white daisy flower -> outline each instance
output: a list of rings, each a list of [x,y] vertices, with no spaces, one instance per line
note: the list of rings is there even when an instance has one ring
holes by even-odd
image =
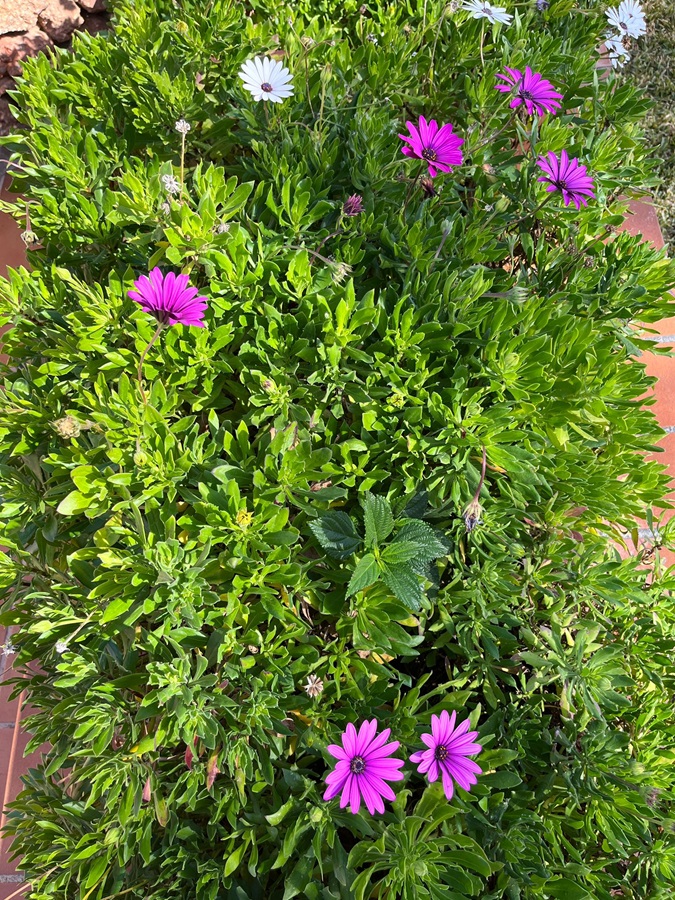
[[[294,93],[290,71],[279,62],[268,57],[256,57],[242,64],[239,74],[245,88],[253,97],[256,101],[267,100],[279,103]]]
[[[161,176],[160,180],[165,190],[170,194],[176,194],[180,192],[181,188],[180,183],[176,177],[169,174]]]
[[[613,68],[622,68],[630,59],[630,54],[623,44],[622,39],[620,35],[608,35],[605,39],[605,46]]]
[[[183,135],[187,134],[191,129],[191,125],[186,120],[182,118],[175,122],[175,130],[179,133]]]
[[[507,13],[506,9],[501,7],[493,6],[486,0],[466,0],[461,8],[470,13],[473,18],[477,19],[486,18],[492,23],[500,23],[508,26],[512,23],[513,16]]]
[[[638,38],[646,33],[646,22],[644,13],[638,0],[621,0],[619,6],[611,8],[606,11],[606,15],[610,25],[617,30],[620,36],[625,37]]]

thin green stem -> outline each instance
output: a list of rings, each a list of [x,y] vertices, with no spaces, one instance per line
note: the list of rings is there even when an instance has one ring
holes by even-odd
[[[165,326],[161,321],[158,325],[156,330],[151,339],[143,351],[139,360],[138,370],[137,374],[140,392],[145,406],[147,406],[147,398],[142,385],[143,371],[143,365],[148,352],[158,339]]]
[[[552,192],[549,192],[542,201],[533,211],[529,212],[522,216],[510,225],[509,228],[511,228],[518,225],[529,218],[534,216],[548,203],[552,196]]]

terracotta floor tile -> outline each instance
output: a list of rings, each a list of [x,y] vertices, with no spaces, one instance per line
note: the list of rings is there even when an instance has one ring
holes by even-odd
[[[6,276],[8,266],[15,268],[21,265],[27,265],[25,246],[20,236],[20,232],[14,219],[6,213],[0,213],[0,276]],[[11,201],[16,198],[5,187],[0,192],[0,199],[7,202]]]
[[[656,210],[648,200],[631,200],[628,217],[619,229],[633,235],[641,234],[645,240],[650,242],[658,249],[663,248],[664,242]]]

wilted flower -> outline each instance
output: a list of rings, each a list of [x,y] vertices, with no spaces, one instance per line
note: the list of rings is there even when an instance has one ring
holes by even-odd
[[[182,135],[186,135],[191,129],[191,125],[184,119],[182,118],[175,122],[175,130]]]
[[[621,37],[608,35],[605,39],[605,47],[610,59],[613,68],[622,68],[631,58],[630,52],[626,48]]]
[[[644,13],[638,0],[622,0],[618,7],[611,8],[606,11],[606,15],[609,23],[612,27],[616,29],[621,37],[625,37],[638,38],[646,33],[646,22]]]
[[[352,267],[344,262],[339,262],[334,265],[333,273],[336,283],[340,284],[352,273]]]
[[[315,698],[323,692],[324,688],[324,683],[319,677],[311,673],[307,678],[307,682],[304,689],[310,698]]]
[[[586,205],[589,197],[595,198],[593,179],[587,174],[586,165],[580,164],[577,158],[569,159],[567,152],[562,150],[559,160],[555,153],[551,152],[538,158],[537,163],[544,173],[537,181],[548,183],[547,191],[551,192],[558,190],[562,192],[565,206],[573,203],[578,211],[582,205]]]
[[[218,224],[215,228],[216,233],[219,234],[228,233],[230,230],[230,223],[223,222]]]
[[[467,0],[461,8],[470,13],[473,18],[478,19],[484,18],[493,23],[498,23],[510,26],[513,16],[507,13],[506,9],[501,7],[493,6],[486,0]]]
[[[292,77],[289,70],[279,62],[268,57],[256,57],[242,64],[239,74],[245,88],[253,97],[256,101],[269,100],[275,103],[280,103],[286,98],[293,94]]]
[[[21,232],[20,236],[28,250],[39,243],[39,239],[36,233],[30,229],[27,229]]]
[[[204,327],[203,317],[207,306],[207,297],[198,295],[198,289],[189,285],[189,275],[168,272],[166,278],[159,268],[155,267],[147,276],[140,276],[134,283],[135,290],[130,290],[127,295],[142,306],[144,310],[154,316],[159,323],[166,325],[181,324],[191,326]]]
[[[456,711],[450,717],[445,709],[440,716],[432,715],[431,734],[425,733],[421,735],[421,739],[428,749],[411,754],[410,761],[418,765],[418,773],[428,773],[429,782],[435,782],[441,774],[445,795],[448,800],[452,799],[454,791],[453,779],[465,790],[469,790],[472,785],[477,783],[476,775],[482,772],[481,766],[466,757],[481,751],[482,746],[473,742],[478,735],[477,731],[469,732],[470,720],[466,719],[455,729]]]
[[[661,793],[658,788],[651,788],[646,796],[646,801],[648,805],[652,808],[656,806],[660,793]]]
[[[77,419],[69,415],[52,422],[53,425],[60,437],[66,439],[78,437],[82,429],[81,423]]]
[[[369,41],[375,45],[377,45],[379,42],[377,37],[371,33],[366,36],[368,41]]]
[[[499,91],[508,93],[513,92],[514,96],[510,103],[512,109],[524,103],[529,115],[537,114],[542,116],[549,112],[553,113],[562,106],[558,101],[562,99],[563,95],[555,91],[553,84],[545,79],[538,73],[533,72],[527,65],[524,73],[517,69],[506,68],[506,74],[498,74],[497,78],[502,79],[505,83],[494,86]]]
[[[362,798],[371,814],[384,812],[383,798],[393,801],[396,795],[386,781],[403,780],[403,774],[398,771],[403,765],[403,760],[390,758],[400,745],[398,741],[386,743],[391,733],[389,727],[376,736],[378,721],[364,721],[357,732],[353,724],[349,723],[341,739],[342,745],[328,744],[327,751],[339,761],[326,778],[327,788],[323,796],[323,800],[331,800],[341,792],[340,809],[349,805],[352,813],[358,814]]]
[[[453,125],[444,123],[440,128],[435,120],[427,121],[422,115],[416,127],[411,121],[405,123],[411,136],[399,134],[399,138],[410,145],[401,148],[402,153],[407,156],[422,159],[428,162],[429,175],[433,178],[438,174],[437,170],[448,172],[452,166],[461,165],[463,157],[460,148],[465,141],[453,133]]]
[[[479,501],[475,498],[470,501],[464,511],[463,516],[467,533],[471,533],[481,521],[481,518],[483,510]]]
[[[165,190],[170,194],[180,194],[181,186],[179,180],[174,175],[166,174],[160,177],[161,182]]]
[[[170,202],[164,201],[160,206],[160,211],[166,215],[169,215],[171,212],[171,206]]]
[[[343,205],[342,214],[347,217],[354,217],[360,215],[363,211],[363,200],[361,196],[357,194],[354,194],[349,196]]]
[[[430,176],[426,175],[420,179],[420,185],[424,194],[428,198],[432,198],[437,196],[437,191],[434,185],[433,179]]]
[[[537,10],[540,12],[547,10],[550,6],[549,0],[537,0],[536,5]]]
[[[57,641],[55,645],[55,649],[56,653],[60,655],[67,651],[69,646],[67,641]]]

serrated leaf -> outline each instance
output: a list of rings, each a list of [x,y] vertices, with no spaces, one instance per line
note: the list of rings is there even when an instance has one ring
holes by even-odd
[[[341,511],[330,511],[320,516],[318,520],[309,523],[311,529],[321,546],[329,555],[339,559],[345,558],[357,551],[361,544],[361,539],[356,530],[354,523],[348,515]]]
[[[353,573],[348,586],[346,596],[348,598],[359,591],[364,589],[374,583],[380,576],[380,570],[377,562],[375,558],[372,554],[366,554],[358,563]]]
[[[392,542],[392,546],[399,543],[415,543],[418,548],[416,555],[417,560],[428,562],[446,555],[450,548],[449,542],[440,534],[428,525],[420,520],[413,520],[405,524],[400,530]]]
[[[418,577],[408,566],[386,566],[382,572],[381,578],[397,598],[409,608],[416,611],[420,609],[424,594]]]
[[[394,541],[385,548],[382,552],[382,560],[388,565],[399,565],[413,560],[420,555],[420,544],[410,541]]]
[[[394,519],[390,505],[384,497],[375,496],[371,492],[367,492],[359,499],[364,510],[365,542],[367,547],[379,546],[392,533],[394,526]]]

